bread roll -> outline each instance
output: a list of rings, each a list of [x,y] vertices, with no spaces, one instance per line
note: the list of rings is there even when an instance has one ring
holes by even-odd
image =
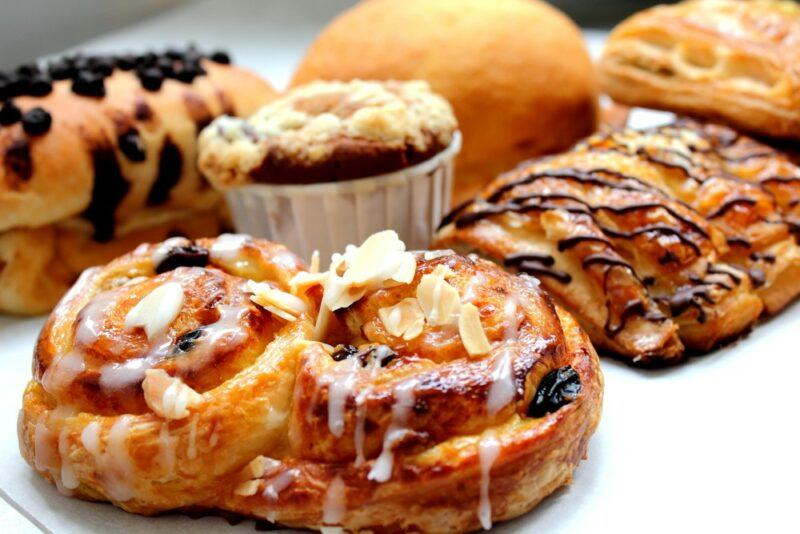
[[[315,79],[424,79],[452,104],[464,136],[464,146],[458,161],[454,203],[467,198],[499,172],[526,158],[563,149],[594,130],[597,118],[596,83],[592,64],[578,29],[568,18],[547,4],[532,0],[442,0],[434,2],[422,0],[372,0],[358,5],[335,19],[313,44],[293,76],[292,85],[304,84]]]

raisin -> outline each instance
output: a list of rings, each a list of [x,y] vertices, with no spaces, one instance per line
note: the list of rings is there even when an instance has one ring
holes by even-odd
[[[155,268],[156,273],[159,274],[173,270],[178,267],[205,267],[209,262],[209,251],[205,248],[194,245],[189,245],[185,246],[177,246],[168,251],[165,257]]]
[[[554,412],[563,406],[575,400],[581,389],[580,377],[571,366],[564,366],[547,374],[541,381],[528,410],[528,417],[542,417],[547,414]]]
[[[338,345],[334,350],[331,356],[334,361],[341,361],[352,357],[358,354],[359,352],[358,348],[352,345]]]
[[[193,330],[186,333],[177,338],[173,352],[174,355],[187,353],[193,349],[199,339],[205,334],[205,330],[199,328],[194,330]]]

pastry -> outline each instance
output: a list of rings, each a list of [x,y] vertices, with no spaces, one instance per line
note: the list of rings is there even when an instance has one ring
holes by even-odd
[[[598,118],[596,75],[579,29],[565,15],[545,2],[534,0],[404,0],[374,0],[360,3],[336,18],[314,41],[293,76],[292,85],[300,85],[319,79],[337,80],[362,79],[424,79],[452,104],[464,136],[464,148],[458,159],[454,196],[454,205],[471,197],[497,174],[526,158],[566,149],[579,139],[593,132]]]
[[[225,191],[237,230],[282,242],[307,258],[316,248],[324,257],[385,228],[394,228],[412,248],[427,245],[438,221],[448,208],[452,179],[452,161],[461,144],[454,115],[446,100],[432,92],[426,81],[382,82],[356,80],[348,82],[316,82],[292,89],[247,119],[220,117],[201,133],[199,167],[215,188]]]
[[[73,221],[52,224],[37,228],[23,228],[0,232],[0,310],[20,314],[36,314],[48,312],[75,281],[84,269],[104,263],[133,249],[142,242],[163,240],[175,236],[200,237],[219,234],[228,227],[217,211],[191,212],[181,211],[159,214],[158,220],[148,220],[141,228],[134,227],[109,242],[100,242],[92,238],[92,234]]]
[[[258,518],[290,527],[381,531],[466,532],[523,514],[570,479],[598,422],[603,385],[596,354],[578,324],[540,289],[534,278],[510,275],[490,262],[445,251],[407,252],[395,233],[386,230],[332,258],[332,270],[318,273],[316,257],[309,269],[283,246],[237,234],[192,241],[177,239],[141,247],[107,265],[87,270],[47,320],[34,354],[34,376],[25,393],[19,428],[21,453],[34,469],[66,494],[85,499],[110,501],[130,512],[152,514],[170,510],[216,510]]]
[[[800,61],[800,8],[795,1],[765,0],[740,1],[734,0],[691,0],[672,5],[658,6],[638,13],[620,24],[612,33],[604,50],[599,69],[602,88],[614,99],[625,104],[666,109],[710,119],[722,120],[742,129],[758,134],[800,140],[800,72],[797,66]]]
[[[792,214],[794,198],[800,198],[797,186],[800,170],[787,161],[786,157],[760,143],[724,127],[684,119],[672,124],[643,131],[627,130],[613,131],[593,136],[581,144],[565,159],[571,166],[583,169],[598,167],[631,174],[693,208],[726,236],[726,246],[720,248],[721,259],[747,272],[768,313],[775,314],[800,293],[800,249],[792,233],[797,227]]]
[[[64,222],[72,228],[82,228],[100,244],[125,235],[125,228],[141,228],[146,220],[162,221],[178,212],[192,212],[204,217],[219,206],[221,198],[198,173],[195,163],[197,155],[196,134],[215,117],[224,113],[250,113],[274,94],[266,82],[246,71],[229,65],[229,58],[221,52],[206,57],[192,48],[133,56],[76,56],[60,59],[46,66],[26,65],[11,73],[0,73],[0,95],[5,101],[0,108],[0,232],[38,230]],[[55,300],[26,303],[23,299],[15,305],[13,312],[34,313],[53,305]],[[104,256],[103,263],[114,256]],[[11,310],[0,303],[1,310]]]
[[[729,246],[725,236],[748,237],[762,250],[797,250],[769,198],[759,187],[746,184],[699,175],[682,160],[680,168],[651,160],[646,151],[666,139],[666,151],[677,156],[683,147],[679,137],[616,132],[595,136],[566,154],[525,163],[491,183],[479,197],[453,211],[443,222],[434,244],[466,252],[476,251],[515,270],[536,275],[551,294],[577,317],[596,345],[635,363],[653,365],[680,361],[686,350],[704,351],[748,329],[762,312],[763,304],[753,287],[763,281],[757,268],[771,269],[765,294],[780,300],[779,291],[791,286],[797,263],[787,267],[791,279],[780,281],[781,264],[744,256],[741,267],[727,263]],[[711,217],[713,200],[729,201],[742,190],[754,196],[758,202],[735,202],[709,221],[687,203],[693,203]],[[750,221],[766,215],[764,240],[748,227]],[[683,200],[670,196],[680,190]],[[740,219],[740,204],[745,207]]]

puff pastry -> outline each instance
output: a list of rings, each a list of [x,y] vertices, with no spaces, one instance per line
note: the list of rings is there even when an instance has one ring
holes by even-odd
[[[598,346],[643,365],[680,360],[685,348],[702,352],[748,329],[764,309],[774,314],[800,293],[800,250],[793,235],[797,171],[786,156],[723,127],[682,120],[668,126],[647,131],[613,130],[594,135],[564,154],[529,162],[498,178],[479,198],[449,214],[436,237],[436,244],[464,251],[475,251],[518,270],[537,275],[553,296],[576,316]]]
[[[332,270],[319,274],[315,258],[310,268],[280,245],[229,234],[216,239],[178,240],[143,246],[103,267],[88,269],[48,319],[34,354],[34,376],[25,393],[20,423],[20,447],[26,460],[64,493],[88,500],[107,500],[133,513],[152,514],[168,510],[221,510],[294,527],[384,531],[468,532],[524,513],[570,479],[599,420],[603,381],[591,342],[570,315],[552,303],[533,278],[514,276],[488,261],[459,256],[450,251],[407,253],[395,233],[386,231],[332,258]]]
[[[671,5],[657,6],[637,14],[623,22],[612,32],[602,56],[599,69],[602,87],[614,99],[625,104],[666,109],[710,119],[720,119],[745,130],[764,135],[800,140],[800,6],[791,0],[693,0]]]

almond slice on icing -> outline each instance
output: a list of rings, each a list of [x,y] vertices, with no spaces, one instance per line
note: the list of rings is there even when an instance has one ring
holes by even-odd
[[[416,266],[416,260],[412,253],[405,252],[405,245],[394,231],[386,230],[372,235],[366,239],[360,247],[350,251],[347,268],[344,276],[350,284],[360,286],[369,286],[391,280],[400,283],[409,283],[413,278]]]
[[[388,333],[393,336],[400,337],[407,341],[415,338],[421,334],[425,324],[425,316],[416,298],[406,298],[393,306],[385,307],[378,310],[378,314]]]
[[[152,411],[161,417],[167,419],[182,419],[190,415],[188,409],[202,404],[204,397],[184,383],[180,378],[171,376],[162,369],[148,369],[145,373],[145,378],[142,384],[145,402]]]
[[[181,308],[184,298],[184,290],[178,282],[167,282],[157,287],[139,301],[127,314],[125,318],[125,328],[130,330],[136,327],[143,327],[149,340],[153,340],[156,336],[164,331],[176,318]]]
[[[261,481],[259,480],[249,480],[239,484],[234,490],[234,494],[245,497],[255,495],[259,488]]]
[[[259,455],[250,462],[245,468],[243,473],[247,478],[252,479],[260,478],[274,470],[281,465],[280,461],[261,455]]]
[[[479,312],[476,306],[471,303],[465,303],[461,308],[458,320],[459,332],[462,342],[468,353],[472,356],[477,356],[486,354],[492,349],[481,323]]]
[[[273,288],[267,283],[261,283],[249,280],[247,284],[247,290],[252,293],[251,300],[273,314],[289,322],[293,321],[308,310],[306,303],[298,297],[289,293]]]
[[[461,302],[457,289],[448,283],[445,277],[451,275],[452,271],[445,266],[437,266],[433,273],[423,275],[417,288],[416,294],[419,304],[427,319],[428,324],[433,326],[440,325],[455,324],[458,318]]]

